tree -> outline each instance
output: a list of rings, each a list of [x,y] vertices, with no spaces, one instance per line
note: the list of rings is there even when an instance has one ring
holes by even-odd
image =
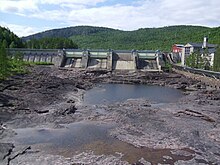
[[[16,46],[14,41],[13,40],[9,46],[9,48],[15,48]]]
[[[218,46],[215,53],[214,58],[213,70],[219,72],[220,72],[220,46]]]
[[[34,38],[38,39],[45,38],[56,38],[54,37],[63,38],[69,38],[74,42],[78,44],[79,48],[104,49],[108,49],[110,48],[115,50],[120,49],[130,50],[134,49],[139,50],[148,50],[152,49],[153,50],[170,51],[173,44],[177,43],[181,44],[185,44],[189,42],[201,43],[204,36],[209,34],[209,39],[210,43],[216,44],[220,44],[220,27],[215,28],[211,28],[198,26],[186,26],[172,26],[160,28],[143,28],[138,30],[130,31],[125,31],[107,28],[99,27],[79,26],[60,29],[55,29],[30,36],[24,38],[24,40],[28,40]]]
[[[31,40],[26,42],[26,44],[27,48],[44,49],[55,49],[72,48],[78,48],[78,45],[71,40],[72,39],[62,38],[43,38],[39,39],[31,39]]]
[[[197,62],[198,64],[197,58],[198,60],[198,56],[196,52],[193,52],[193,53],[189,55],[186,59],[186,65],[193,68],[196,68]]]
[[[14,73],[23,73],[25,71],[24,67],[23,54],[21,52],[17,52],[12,58],[11,60],[10,58],[11,72]]]
[[[197,68],[204,69],[204,60],[200,54],[199,51],[195,51],[186,58],[186,65],[193,68]]]
[[[1,47],[0,45],[0,79],[5,79],[10,73],[10,65],[9,60],[7,56],[7,53],[5,48],[3,44]]]
[[[2,45],[4,48],[8,48],[8,43],[6,39],[4,39],[2,43]]]
[[[7,47],[14,48],[23,48],[24,46],[24,45],[21,39],[8,29],[0,26],[0,44],[3,44],[5,48],[9,48]]]

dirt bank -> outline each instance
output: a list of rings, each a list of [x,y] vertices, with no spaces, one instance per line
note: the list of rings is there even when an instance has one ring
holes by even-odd
[[[34,67],[30,69],[30,74],[15,76],[5,81],[0,82],[0,137],[1,141],[0,145],[0,163],[5,164],[48,164],[134,164],[197,164],[201,163],[208,164],[220,164],[220,113],[219,109],[220,105],[220,90],[214,89],[195,79],[191,79],[176,73],[163,73],[133,72],[125,71],[117,72],[78,70],[60,69],[52,67]],[[112,124],[115,126],[107,131],[109,136],[117,140],[111,146],[98,142],[85,146],[86,150],[78,151],[77,153],[66,151],[59,152],[57,151],[49,152],[41,147],[36,148],[34,145],[22,145],[16,142],[16,129],[27,128],[64,129],[62,124],[81,122],[88,121],[98,123]],[[141,84],[151,84],[170,87],[183,90],[185,95],[178,102],[160,105],[156,104],[144,99],[130,99],[123,102],[119,102],[111,104],[93,105],[84,105],[82,102],[85,91],[93,87],[97,83],[118,83]],[[108,151],[103,148],[109,148],[112,152]]]

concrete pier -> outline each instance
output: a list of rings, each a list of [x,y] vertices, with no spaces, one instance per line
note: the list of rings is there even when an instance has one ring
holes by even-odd
[[[118,50],[113,52],[113,70],[136,70],[136,65],[134,56],[132,51],[128,51]]]

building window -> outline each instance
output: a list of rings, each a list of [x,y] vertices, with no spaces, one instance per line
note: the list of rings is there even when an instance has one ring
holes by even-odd
[[[189,56],[190,54],[190,47],[185,47],[185,55]]]

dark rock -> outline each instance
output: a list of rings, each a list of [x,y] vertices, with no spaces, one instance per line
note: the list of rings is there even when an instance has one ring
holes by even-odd
[[[85,90],[86,89],[85,86],[84,86],[81,84],[77,84],[76,86],[77,88]]]
[[[63,111],[61,114],[64,115],[68,114],[66,115],[73,114],[76,112],[77,108],[76,109],[75,105],[73,105],[71,106]]]
[[[35,110],[35,112],[37,112],[39,114],[49,113],[49,110]]]
[[[54,85],[47,86],[47,89],[50,89],[57,88],[61,85],[57,84],[52,84]]]
[[[15,99],[15,98],[9,95],[8,95],[1,93],[0,94],[0,104],[2,104],[2,106],[10,106],[11,105],[10,101]]]
[[[183,84],[181,85],[187,85],[189,83],[184,81],[179,83]]]
[[[10,155],[14,147],[15,146],[11,143],[0,143],[0,162],[6,158],[6,157]]]
[[[151,107],[151,105],[149,104],[144,104],[143,106],[147,107]]]
[[[75,103],[75,100],[71,100],[71,99],[66,102],[68,103]]]
[[[177,89],[182,89],[182,90],[186,88],[186,85],[180,85],[175,88]]]

